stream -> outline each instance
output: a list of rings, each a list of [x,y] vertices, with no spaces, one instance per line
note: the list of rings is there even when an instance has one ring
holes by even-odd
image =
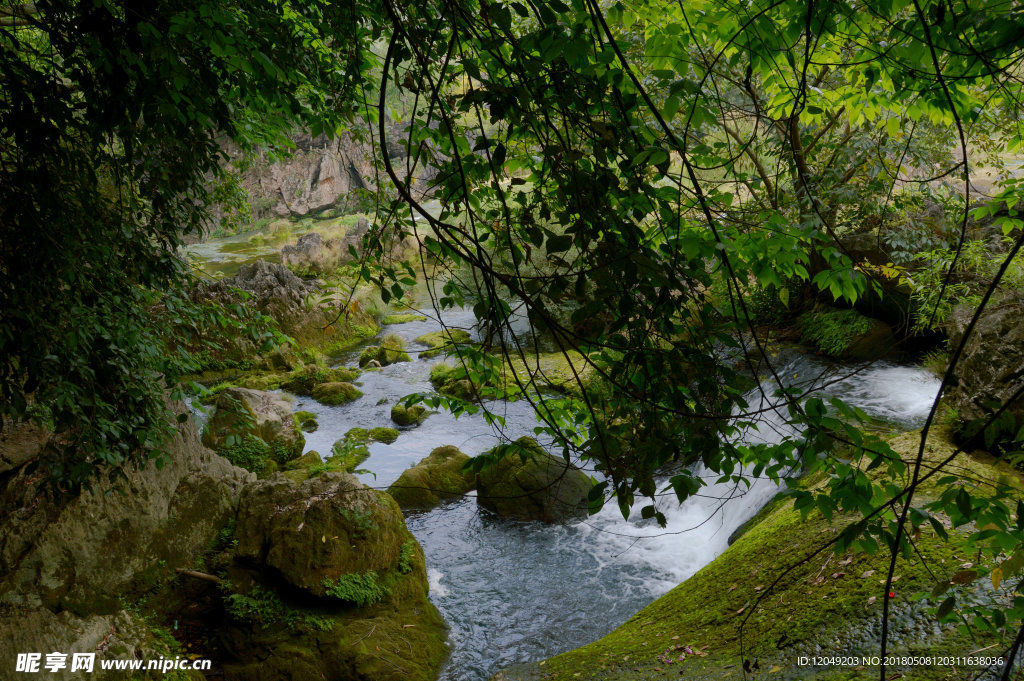
[[[727,548],[730,535],[775,495],[778,487],[768,479],[755,480],[749,488],[710,482],[718,476],[708,474],[710,484],[683,504],[660,502],[669,524],[662,529],[651,521],[624,520],[614,502],[586,520],[560,525],[505,521],[478,509],[473,496],[432,511],[406,515],[407,525],[425,550],[431,598],[449,625],[450,655],[439,677],[444,681],[483,681],[509,664],[539,660],[596,640],[615,628],[644,606],[696,572]],[[837,380],[852,369],[789,349],[776,356],[774,366],[784,383],[820,389],[820,395],[841,397],[887,427],[905,430],[921,426],[940,383],[927,369],[879,362],[842,380]],[[432,309],[419,310],[429,319],[387,326],[381,334],[394,333],[404,338],[413,360],[362,373],[357,382],[364,395],[351,403],[333,407],[296,395],[293,409],[316,413],[319,429],[306,435],[306,449],[329,454],[332,444],[352,428],[394,427],[389,412],[395,401],[413,392],[430,392],[429,371],[439,358],[419,359],[417,336],[443,328]],[[374,443],[358,477],[369,486],[382,490],[437,446],[454,445],[472,457],[503,441],[533,434],[538,424],[528,401],[490,403],[490,410],[505,417],[505,428],[497,432],[479,414],[456,419],[447,413],[433,413],[420,426],[404,430],[393,444]],[[748,441],[777,441],[788,433],[781,417],[768,410],[756,430],[743,434]],[[243,247],[241,238],[226,243],[229,256],[213,259],[218,266],[264,255]],[[445,326],[465,329],[478,339],[470,309],[444,311]],[[340,358],[340,365],[356,365],[361,346]],[[753,408],[768,406],[764,398],[754,392],[747,398]],[[217,247],[203,245],[199,258],[209,262]]]
[[[543,659],[602,637],[651,601],[696,572],[727,548],[729,535],[773,497],[778,488],[763,478],[748,488],[712,483],[687,502],[663,504],[669,525],[663,529],[649,521],[625,521],[614,503],[581,522],[557,526],[505,521],[478,509],[473,496],[429,512],[407,515],[407,524],[426,552],[431,597],[449,625],[451,655],[440,677],[443,681],[483,681],[508,664]],[[489,408],[507,419],[503,432],[497,433],[478,415],[456,419],[446,413],[434,413],[420,426],[403,432],[393,444],[371,443],[371,457],[360,467],[372,472],[359,475],[365,484],[382,490],[437,446],[453,444],[472,457],[505,440],[533,434],[538,423],[528,402],[492,403]],[[398,399],[412,392],[430,392],[429,369],[438,359],[418,360],[416,337],[442,327],[437,320],[391,325],[384,330],[404,337],[414,360],[362,373],[358,382],[365,396],[347,405],[331,407],[297,396],[295,408],[317,413],[320,429],[307,435],[307,450],[325,452],[352,427],[392,426],[389,409]],[[905,430],[921,426],[940,382],[925,369],[881,363],[827,386],[820,393],[842,397],[880,421]],[[776,368],[785,381],[804,385],[833,381],[842,367],[791,350],[777,357]],[[769,412],[757,431],[745,434],[748,440],[777,441],[787,433],[781,418]],[[471,311],[445,312],[446,326],[473,332]],[[356,349],[340,363],[355,365]],[[748,398],[752,405],[766,404],[754,393]]]

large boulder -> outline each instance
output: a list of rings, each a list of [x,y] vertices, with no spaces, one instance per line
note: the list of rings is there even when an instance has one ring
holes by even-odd
[[[224,389],[217,397],[216,410],[207,425],[203,435],[203,443],[214,449],[220,449],[252,437],[258,438],[275,450],[278,458],[286,460],[300,455],[304,446],[304,436],[294,420],[292,405],[281,394],[238,387]]]
[[[366,487],[353,476],[342,473],[326,473],[297,485],[282,477],[277,476],[245,488],[240,503],[236,534],[239,540],[236,552],[236,559],[267,568],[291,586],[319,597],[327,596],[328,584],[346,575],[374,572],[381,581],[398,569],[402,546],[410,537],[396,503],[386,494]]]
[[[301,235],[295,245],[286,245],[281,248],[281,260],[284,265],[290,268],[312,272],[322,272],[331,268],[335,262],[334,249],[331,241],[325,241],[319,233],[314,232]]]
[[[231,681],[373,679],[377,681],[433,681],[445,655],[445,625],[429,599],[423,550],[406,528],[398,505],[387,494],[367,488],[351,475],[328,472],[297,485],[279,476],[249,486],[242,494],[236,534],[239,540],[229,574],[232,594],[225,598],[231,621],[218,632],[226,658],[225,673]]]
[[[442,503],[457,500],[474,488],[477,477],[472,472],[464,473],[462,469],[463,464],[471,458],[453,446],[443,446],[435,449],[413,467],[406,470],[387,490],[403,510],[427,510],[435,507]]]
[[[501,516],[521,520],[534,520],[552,523],[585,516],[588,510],[588,494],[593,485],[591,478],[571,464],[548,453],[532,439],[524,437],[511,444],[497,462],[477,473],[477,499],[480,506]]]
[[[234,516],[239,488],[254,477],[203,447],[191,419],[181,424],[175,437],[164,446],[164,465],[159,469],[153,462],[140,469],[127,468],[115,485],[105,479],[94,480],[92,489],[66,498],[23,467],[9,474],[0,490],[0,604],[28,608],[46,608],[55,612],[68,611],[80,616],[113,614],[121,609],[121,602],[147,590],[159,574],[169,573],[205,552],[218,531]],[[5,618],[0,607],[0,621]]]
[[[1008,297],[991,303],[979,319],[968,339],[955,371],[955,380],[950,386],[946,394],[947,403],[957,411],[961,420],[970,421],[986,418],[994,412],[998,405],[1005,404],[1024,383],[1024,327],[1021,323],[1024,300]],[[948,320],[949,348],[955,348],[960,344],[975,310],[973,306],[960,306],[955,309]],[[1014,416],[1018,427],[1024,423],[1024,400],[1019,399],[1008,408],[1008,413]]]
[[[282,264],[260,260],[241,266],[237,275],[213,282],[201,282],[191,291],[193,300],[211,300],[224,305],[244,304],[276,320],[281,331],[294,339],[302,347],[319,347],[335,340],[339,333],[336,311],[332,311],[328,305],[307,305],[307,299],[319,290],[317,284],[303,280]],[[243,339],[230,339],[242,353],[255,354],[257,349]],[[245,292],[249,297],[244,301],[238,290]]]

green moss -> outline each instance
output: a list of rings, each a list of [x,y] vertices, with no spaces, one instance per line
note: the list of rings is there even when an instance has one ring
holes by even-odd
[[[299,411],[294,413],[294,419],[296,426],[305,432],[313,432],[317,430],[318,426],[318,422],[315,414],[307,411]]]
[[[335,598],[353,603],[359,607],[366,607],[382,601],[390,594],[390,590],[381,583],[376,572],[368,571],[364,573],[355,573],[343,575],[334,580],[324,580],[324,585],[327,594]]]
[[[457,344],[467,343],[472,339],[469,333],[460,329],[446,329],[441,331],[430,332],[420,336],[415,339],[416,342],[426,345],[429,349],[419,352],[420,358],[429,358],[453,350]]]
[[[325,383],[352,382],[359,376],[359,370],[340,367],[336,369],[318,365],[306,365],[292,372],[281,382],[280,387],[291,392],[302,395],[310,395],[317,386]]]
[[[391,314],[382,318],[381,323],[385,325],[391,325],[411,322],[426,321],[427,317],[423,315],[406,313],[400,313],[398,314]]]
[[[422,405],[415,405],[408,407],[401,404],[397,404],[392,407],[391,414],[391,418],[397,425],[405,427],[418,425],[430,415]]]
[[[397,429],[386,427],[374,427],[369,432],[369,436],[372,440],[386,444],[392,444],[399,436],[399,432]]]
[[[357,439],[349,439],[347,436],[336,441],[332,447],[332,456],[325,461],[323,469],[311,474],[317,474],[327,471],[335,471],[352,472],[371,455],[364,443]]]
[[[476,476],[473,472],[463,473],[463,465],[470,460],[468,456],[453,446],[443,446],[435,449],[415,466],[406,470],[387,490],[403,510],[424,510],[432,508],[442,503],[457,500],[474,488],[476,481]]]
[[[218,454],[224,457],[233,464],[257,474],[257,476],[264,477],[292,459],[294,453],[279,442],[270,445],[263,440],[253,435],[247,435],[240,442],[230,445],[220,447],[216,450]]]
[[[362,396],[362,392],[349,382],[331,382],[321,384],[314,387],[311,394],[314,399],[325,405],[334,406],[350,402]]]
[[[439,393],[465,400],[481,398],[514,400],[522,396],[523,389],[532,386],[539,390],[551,391],[578,396],[587,388],[594,397],[600,375],[582,354],[576,351],[535,354],[524,359],[516,357],[504,362],[495,378],[482,386],[472,383],[464,367],[438,364],[431,368],[430,379],[432,384]]]

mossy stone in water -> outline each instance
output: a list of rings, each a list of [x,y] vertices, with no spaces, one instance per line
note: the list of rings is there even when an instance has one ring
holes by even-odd
[[[429,358],[454,349],[455,344],[468,343],[471,339],[470,334],[464,330],[460,329],[447,329],[440,331],[430,332],[420,336],[415,339],[416,342],[426,345],[429,349],[419,352],[420,358]]]
[[[428,510],[442,503],[457,500],[474,488],[476,477],[473,472],[463,473],[462,466],[470,457],[451,445],[436,448],[429,455],[407,470],[387,490],[403,510]]]
[[[400,433],[397,429],[386,427],[377,427],[370,429],[369,436],[372,440],[386,444],[391,444],[398,438]]]
[[[309,395],[319,384],[339,382],[351,382],[359,376],[359,370],[342,367],[332,368],[316,365],[306,365],[290,373],[286,379],[280,383],[281,388],[300,395]]]
[[[315,432],[319,425],[315,414],[307,411],[299,411],[294,414],[295,421],[299,428],[305,432]]]
[[[411,360],[410,356],[405,350],[405,344],[402,338],[394,334],[389,334],[382,339],[379,346],[370,346],[364,349],[359,358],[359,367],[365,367],[376,361],[381,367],[400,362],[407,362]]]
[[[399,324],[420,321],[426,321],[427,317],[423,315],[407,313],[395,314],[387,315],[381,319],[381,323],[385,325]]]
[[[406,427],[419,425],[426,418],[428,414],[425,408],[420,405],[415,405],[408,407],[401,404],[397,404],[392,407],[391,414],[391,419],[400,426]]]
[[[228,574],[244,602],[268,601],[267,617],[230,621],[218,631],[225,651],[226,676],[234,681],[262,681],[266,679],[321,679],[343,681],[356,678],[380,681],[434,681],[446,653],[444,621],[428,599],[425,561],[421,547],[407,530],[397,505],[387,494],[368,489],[350,476],[331,474],[296,485],[278,477],[245,489],[239,506],[237,562]],[[364,605],[339,600],[328,586],[371,579],[375,588],[374,598],[360,599]],[[257,586],[269,582],[290,584],[288,594]],[[305,594],[301,599],[291,599],[292,592]]]
[[[312,390],[312,397],[319,402],[326,405],[334,406],[350,402],[361,396],[362,392],[349,382],[332,382],[318,385]]]
[[[588,509],[588,495],[593,485],[591,478],[571,464],[548,453],[531,438],[524,437],[509,445],[502,458],[477,474],[478,505],[503,517],[521,520],[533,520],[547,522],[559,522],[573,518],[586,516]],[[487,454],[497,454],[494,449]]]

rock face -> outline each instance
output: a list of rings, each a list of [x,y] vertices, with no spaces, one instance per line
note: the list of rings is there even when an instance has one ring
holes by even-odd
[[[272,214],[283,217],[291,215],[302,216],[332,207],[353,191],[361,189],[374,190],[374,178],[373,149],[368,145],[359,143],[348,133],[331,140],[325,135],[314,137],[304,134],[291,137],[296,146],[292,157],[275,163],[264,161],[256,163],[240,177],[241,183],[249,193],[256,215]]]
[[[181,426],[178,435],[166,446],[167,462],[161,470],[151,463],[140,470],[126,470],[126,477],[119,485],[123,494],[108,491],[109,483],[62,503],[23,470],[14,473],[0,493],[0,603],[75,612],[111,614],[120,609],[119,597],[131,594],[159,559],[173,565],[183,564],[199,549],[203,549],[234,513],[236,491],[254,476],[233,466],[203,447],[191,420]]]
[[[300,455],[304,445],[304,437],[294,421],[292,405],[279,394],[245,388],[231,387],[218,394],[215,411],[208,424],[203,436],[204,444],[215,449],[223,446],[230,435],[242,439],[248,436],[255,436],[272,447],[277,447],[293,456]]]
[[[453,446],[443,446],[435,449],[413,467],[406,470],[387,490],[403,510],[428,510],[442,503],[457,500],[474,488],[476,481],[475,473],[462,473],[462,466],[470,458]]]
[[[958,412],[961,419],[968,421],[985,418],[995,411],[990,403],[1004,404],[1024,383],[1024,326],[1021,322],[1024,299],[1004,298],[990,304],[979,319],[968,340],[955,371],[956,382],[948,389],[947,400]],[[949,347],[954,348],[959,345],[974,312],[974,308],[962,306],[955,309],[949,319]],[[1015,417],[1018,428],[1024,421],[1024,400],[1017,400],[1007,411]]]
[[[225,305],[243,302],[232,289],[239,289],[248,293],[252,297],[244,303],[277,320],[281,330],[304,346],[317,346],[330,340],[331,334],[325,330],[332,318],[323,308],[307,307],[305,298],[318,289],[316,285],[303,280],[281,264],[260,260],[242,266],[237,275],[214,282],[202,282],[192,291],[192,299],[197,300],[211,299]]]
[[[550,455],[532,439],[523,437],[517,440],[501,460],[477,475],[477,497],[479,505],[501,516],[521,520],[534,520],[546,522],[558,522],[587,515],[587,496],[593,484],[587,475],[562,459]]]

